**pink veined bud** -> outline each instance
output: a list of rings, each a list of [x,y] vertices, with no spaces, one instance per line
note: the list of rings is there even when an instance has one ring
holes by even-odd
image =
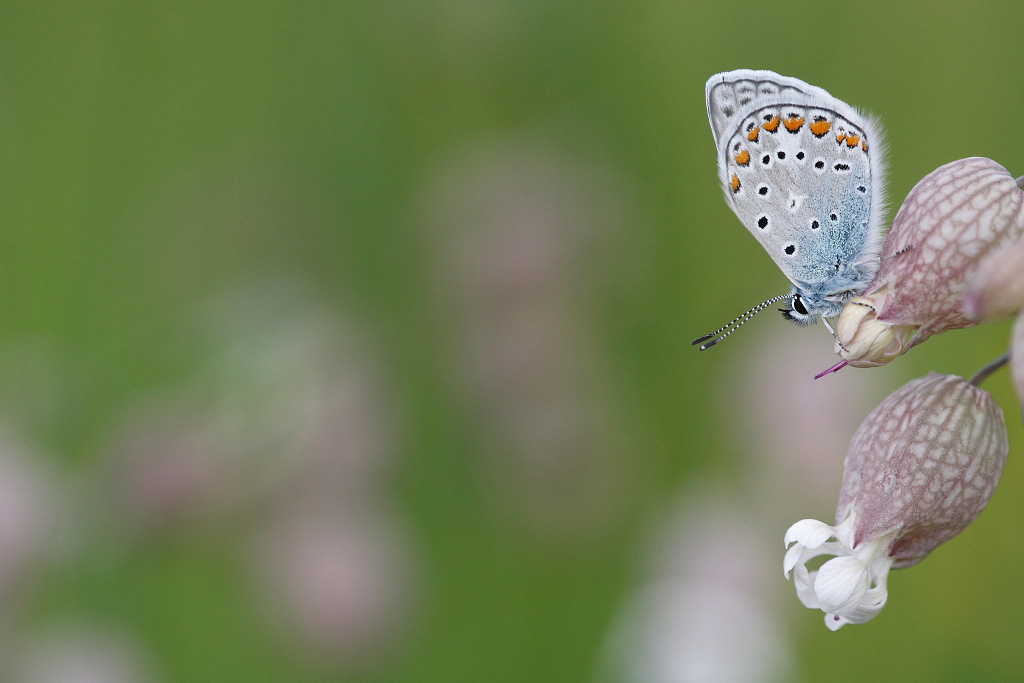
[[[993,252],[982,260],[968,285],[964,300],[964,313],[973,320],[984,321],[999,319],[1019,313],[1024,306],[1024,241],[1020,241]]]
[[[876,616],[887,600],[887,575],[891,568],[906,568],[920,561],[939,545],[961,532],[985,507],[999,481],[1008,451],[1007,431],[1001,411],[988,393],[958,377],[930,373],[903,386],[874,409],[857,430],[850,445],[834,526],[808,519],[795,523],[786,534],[785,574],[792,570],[799,598],[806,606],[826,611],[826,623],[833,631],[846,623],[862,623]],[[836,555],[815,572],[807,571],[806,561],[823,554]]]
[[[931,172],[912,189],[895,217],[881,249],[882,264],[867,294],[848,303],[838,319],[836,352],[855,368],[882,365],[933,335],[948,330],[968,327],[978,323],[965,314],[963,303],[967,285],[983,258],[1005,245],[1024,239],[1024,195],[1009,172],[991,160],[975,157],[952,162]]]
[[[937,546],[961,532],[984,508],[999,481],[1008,451],[1007,432],[1002,412],[989,393],[957,376],[930,373],[903,386],[870,413],[852,439],[836,516],[836,524],[851,515],[859,517],[854,534],[854,544],[899,527],[889,552],[897,568],[910,566],[921,560]]]

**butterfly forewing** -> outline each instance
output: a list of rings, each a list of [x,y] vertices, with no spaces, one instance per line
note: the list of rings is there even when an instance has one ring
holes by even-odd
[[[717,75],[708,81],[706,95],[709,120],[718,150],[718,167],[728,204],[785,274],[799,289],[822,295],[866,287],[877,266],[877,251],[880,240],[880,175],[874,125],[850,107],[819,88],[769,72],[744,70]]]

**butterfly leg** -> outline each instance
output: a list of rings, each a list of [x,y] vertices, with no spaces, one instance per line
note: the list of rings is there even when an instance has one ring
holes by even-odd
[[[832,326],[827,320],[823,314],[820,319],[824,325],[831,335],[836,342],[843,351],[847,351],[845,348],[839,340]]]

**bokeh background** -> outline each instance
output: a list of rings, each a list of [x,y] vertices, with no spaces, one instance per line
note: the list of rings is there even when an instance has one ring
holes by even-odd
[[[888,133],[892,205],[929,171],[956,158],[980,154],[1024,175],[1022,10],[1016,2],[863,2],[850,6],[668,1],[577,3],[560,0],[384,0],[380,2],[97,2],[4,3],[0,15],[0,679],[15,681],[381,681],[617,681],[651,683],[795,681],[1008,681],[1024,677],[1022,426],[1005,371],[987,381],[1010,423],[1011,457],[993,501],[972,527],[916,568],[892,576],[889,604],[873,622],[831,634],[781,577],[783,530],[802,517],[831,518],[848,437],[869,409],[899,385],[930,370],[967,375],[1005,349],[1007,324],[940,335],[887,368],[810,378],[835,360],[822,327],[799,330],[766,313],[714,350],[700,354],[687,343],[787,285],[721,200],[703,99],[705,79],[733,67],[767,68],[806,80],[880,116]]]

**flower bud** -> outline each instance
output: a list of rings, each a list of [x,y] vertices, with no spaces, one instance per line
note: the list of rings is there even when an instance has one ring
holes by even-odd
[[[832,631],[847,623],[862,623],[874,617],[887,601],[887,576],[890,568],[904,568],[917,563],[939,545],[962,531],[984,509],[1000,477],[1008,450],[1007,433],[1002,413],[989,394],[958,377],[930,373],[903,386],[874,409],[857,430],[850,444],[834,527],[808,518],[793,525],[786,533],[785,575],[792,570],[797,593],[804,605],[826,611],[826,623]],[[812,573],[807,570],[806,561],[825,553],[837,556]]]
[[[843,310],[838,319],[836,330],[837,340],[842,340],[842,346],[837,342],[836,349],[852,367],[874,367],[886,364],[907,350],[909,341],[919,327],[912,325],[891,325],[877,321],[877,311],[883,306],[886,290],[884,288],[872,294],[852,300]]]
[[[1024,241],[1020,241],[992,253],[982,260],[968,285],[964,300],[964,313],[973,320],[983,321],[993,320],[1017,314],[1024,306]]]
[[[884,364],[935,334],[978,324],[962,310],[967,283],[983,257],[1003,246],[1024,239],[1024,195],[1008,172],[993,161],[982,158],[968,158],[947,164],[930,173],[911,190],[894,219],[881,249],[881,266],[866,296],[848,303],[839,319],[845,333],[837,333],[836,351],[851,365],[864,367]],[[878,324],[905,328],[891,331],[898,346],[889,346],[881,330],[873,329]],[[874,316],[860,314],[849,310],[866,302],[874,308]],[[872,340],[868,345],[854,343],[859,334]],[[856,319],[859,324],[842,323],[843,316]]]

